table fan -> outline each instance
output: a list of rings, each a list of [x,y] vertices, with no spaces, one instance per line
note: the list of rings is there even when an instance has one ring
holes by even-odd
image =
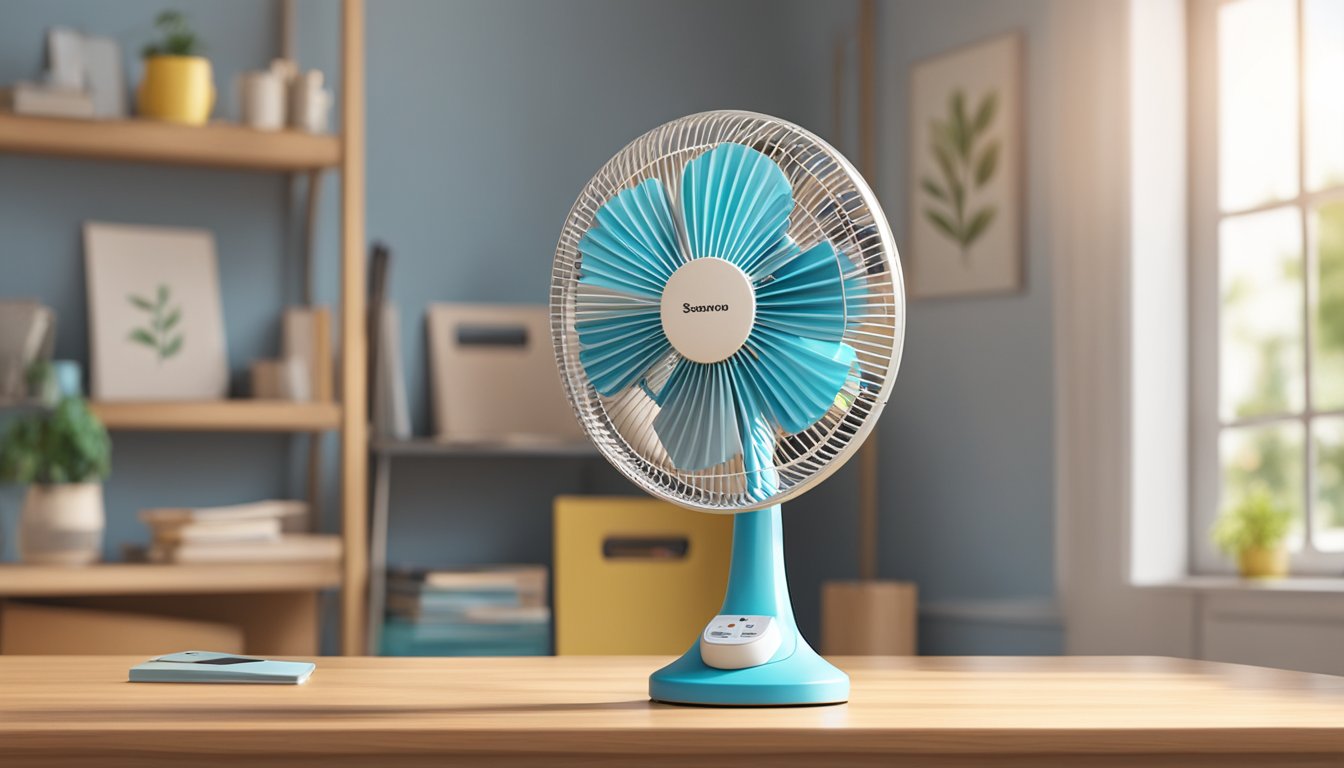
[[[792,611],[784,571],[780,502],[802,493],[838,469],[874,427],[899,364],[905,313],[902,277],[891,232],[870,188],[845,158],[810,132],[780,119],[741,111],[712,111],[677,119],[644,134],[615,155],[582,190],[563,227],[554,262],[551,292],[552,333],[563,384],[584,429],[608,461],[645,492],[694,510],[735,514],[729,580],[722,608],[683,656],[651,675],[649,690],[653,700],[687,704],[754,706],[840,703],[849,700],[849,678],[818,655],[800,635]],[[630,606],[612,606],[614,616],[635,613]]]

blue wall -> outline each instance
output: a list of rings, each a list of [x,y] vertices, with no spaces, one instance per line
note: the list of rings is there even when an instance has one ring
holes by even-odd
[[[882,573],[918,581],[925,610],[921,630],[923,645],[949,652],[1056,652],[1063,646],[1054,597],[1053,365],[1048,202],[1049,152],[1049,0],[946,0],[938,3],[892,0],[880,4],[880,198],[900,241],[907,210],[904,132],[910,65],[918,60],[1010,31],[1024,34],[1025,150],[1025,291],[1015,295],[917,301],[910,304],[904,360],[888,409],[880,425],[883,467]]]
[[[854,2],[583,0],[544,3],[519,0],[373,0],[368,17],[368,233],[394,248],[391,294],[402,309],[402,344],[416,430],[429,432],[422,312],[431,301],[545,302],[551,255],[562,219],[582,184],[610,155],[635,136],[675,115],[730,106],[773,113],[832,136],[832,64],[836,37],[854,21]],[[1032,127],[1028,291],[1026,296],[912,305],[905,364],[883,426],[883,574],[918,579],[925,596],[934,601],[1051,595],[1051,488],[1049,316],[1037,128]],[[276,354],[277,308],[299,296],[292,263],[284,260],[286,181],[272,176],[0,156],[0,296],[39,296],[56,307],[62,322],[58,354],[87,358],[79,223],[87,219],[209,227],[218,240],[231,364],[240,373],[252,358]],[[600,461],[398,461],[394,486],[390,557],[399,562],[547,561],[550,498],[565,491],[627,492],[628,486]],[[108,485],[109,552],[144,535],[133,514],[143,505],[223,503],[251,497],[302,494],[300,440],[281,437],[116,434],[115,475]],[[9,0],[0,9],[0,83],[36,76],[41,64],[43,31],[55,23],[119,37],[130,56],[150,36],[149,19],[165,5],[185,9],[208,42],[222,95],[241,69],[261,67],[279,51],[277,2]],[[1012,26],[1030,26],[1033,52],[1043,32],[1042,2],[951,5],[881,4],[883,174],[875,181],[898,233],[901,219],[901,106],[908,60]],[[847,468],[790,507],[785,517],[792,586],[801,625],[815,637],[821,580],[855,577],[854,468]],[[1050,632],[983,629],[975,618],[927,617],[925,651],[1051,650]],[[339,8],[329,0],[300,0],[298,48],[301,64],[337,75]],[[323,193],[319,298],[331,303],[336,295],[336,186],[331,179]],[[325,525],[335,526],[335,486],[327,484]],[[0,504],[11,524],[17,496],[7,491]],[[852,109],[846,132],[835,143],[851,151]],[[232,115],[227,97],[216,112]]]
[[[422,313],[429,301],[546,302],[552,256],[561,223],[583,184],[615,151],[643,132],[674,117],[711,108],[743,108],[775,114],[829,133],[832,48],[835,37],[849,23],[852,3],[836,3],[833,17],[804,2],[615,2],[608,0],[453,2],[397,0],[370,14],[368,234],[386,239],[395,249],[392,293],[403,309],[403,347],[416,429],[429,432]],[[443,462],[403,460],[395,468],[391,552],[416,561],[547,560],[550,552],[549,502],[555,493],[583,490],[629,492],[628,486],[601,462]],[[845,475],[793,506],[787,537],[801,622],[816,635],[819,582],[827,576],[853,574],[853,528],[850,514],[836,513],[852,495],[853,478]]]

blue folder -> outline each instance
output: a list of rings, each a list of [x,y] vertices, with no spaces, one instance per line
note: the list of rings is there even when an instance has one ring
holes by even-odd
[[[307,680],[315,668],[314,663],[267,660],[259,658],[203,651],[187,651],[154,658],[130,669],[129,682],[260,684],[301,684]]]

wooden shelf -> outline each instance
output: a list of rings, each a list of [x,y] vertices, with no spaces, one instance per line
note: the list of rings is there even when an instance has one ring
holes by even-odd
[[[315,432],[335,429],[340,426],[341,406],[337,403],[321,403],[239,399],[216,401],[98,401],[90,403],[92,410],[110,430],[264,432]]]
[[[228,123],[214,123],[203,126],[187,126],[147,120],[88,120],[22,116],[0,112],[0,152],[4,152],[137,162],[182,164],[209,167],[267,171],[299,171],[336,167],[341,161],[341,145],[339,137],[290,131],[266,132]]]
[[[305,591],[339,587],[341,579],[340,563],[265,563],[190,565],[146,564],[100,564],[81,567],[0,564],[0,597],[41,597],[119,595],[212,594],[236,594],[262,592]]]
[[[372,450],[376,455],[417,457],[546,458],[585,458],[598,456],[598,450],[589,442],[533,441],[447,442],[424,438],[407,440],[375,440],[372,445]]]
[[[339,87],[334,118],[340,134],[321,135],[292,131],[265,132],[226,122],[192,127],[145,120],[86,120],[23,116],[0,111],[0,154],[25,155],[283,173],[310,173],[324,168],[339,171],[339,321],[331,331],[339,340],[339,382],[343,403],[301,403],[249,400],[202,402],[93,402],[93,411],[113,430],[294,433],[340,431],[340,524],[345,556],[340,564],[322,569],[321,586],[341,587],[340,637],[342,653],[361,656],[364,647],[365,601],[367,592],[368,474],[369,459],[366,412],[365,272],[367,255],[365,188],[366,175],[365,0],[340,0]],[[157,594],[172,588],[169,566],[106,566],[78,572],[68,587],[38,586],[49,581],[41,572],[0,566],[0,594],[95,594],[89,581],[103,582],[103,575],[123,577],[131,582],[105,584],[101,591],[116,602],[127,589]],[[243,589],[312,589],[312,575],[296,580],[262,578],[260,585],[241,581],[247,574],[276,572],[234,567],[191,571],[190,585],[175,589],[188,595],[216,583],[215,591],[226,594]],[[320,441],[309,441],[309,497],[322,490]],[[309,178],[306,230],[310,242],[317,219],[316,178]],[[304,596],[297,607],[316,625],[316,602]],[[279,592],[269,599],[287,599],[293,595]],[[183,608],[194,601],[180,597]],[[285,217],[291,213],[287,195]]]

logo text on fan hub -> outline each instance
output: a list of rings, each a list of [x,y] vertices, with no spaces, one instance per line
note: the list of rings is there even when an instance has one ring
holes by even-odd
[[[685,314],[689,313],[712,312],[725,312],[730,310],[729,304],[701,304],[693,305],[688,302],[684,302],[682,313]]]

